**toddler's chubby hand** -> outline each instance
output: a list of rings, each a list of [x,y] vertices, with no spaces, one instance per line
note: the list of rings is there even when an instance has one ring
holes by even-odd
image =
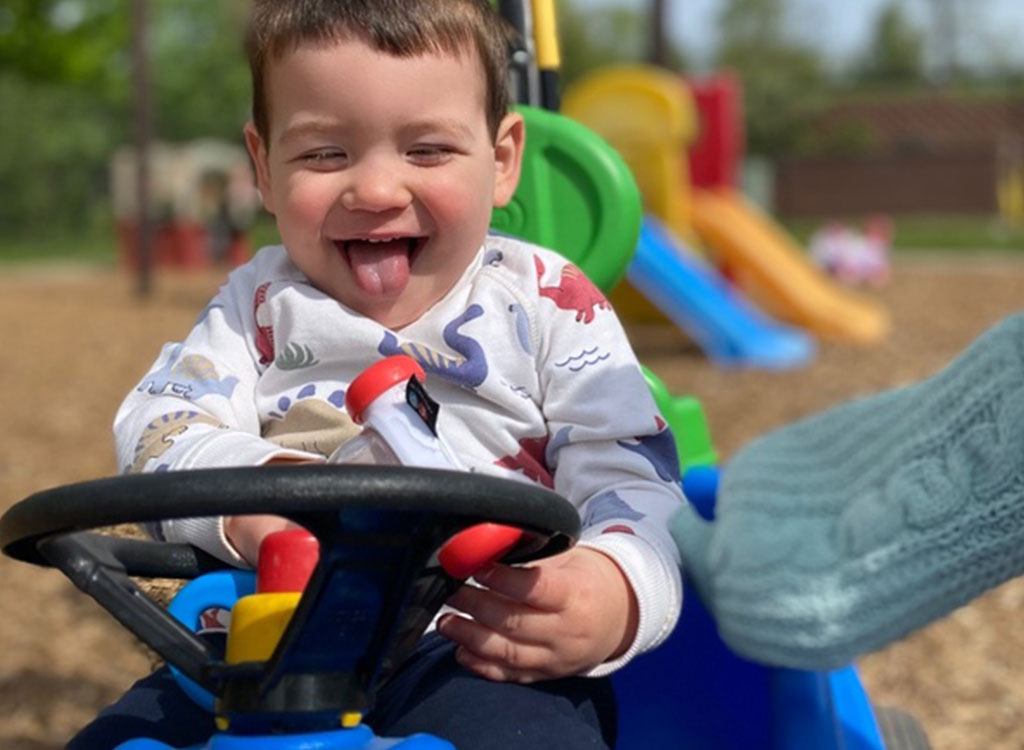
[[[638,620],[638,608],[635,596],[624,574],[610,558],[594,549],[576,548],[522,568],[497,564],[474,578],[483,588],[464,585],[447,602],[470,617],[448,614],[437,624],[440,633],[457,644],[456,659],[466,668],[488,679],[526,683],[578,674],[626,651],[635,637]]]
[[[272,515],[244,515],[225,517],[223,521],[225,536],[238,553],[251,565],[255,568],[258,558],[259,548],[262,541],[268,534],[287,529],[302,528],[297,524],[283,517]]]
[[[223,518],[223,529],[228,541],[245,561],[255,568],[257,563],[260,544],[267,535],[274,532],[288,529],[301,528],[298,524],[279,516],[271,515],[250,515],[246,516],[232,516]],[[296,465],[308,462],[285,457],[277,457],[268,461],[265,465]]]

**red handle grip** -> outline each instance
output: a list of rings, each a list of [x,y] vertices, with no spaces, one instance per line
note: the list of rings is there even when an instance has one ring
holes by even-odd
[[[524,534],[521,529],[496,523],[483,523],[462,530],[446,542],[439,552],[439,561],[446,572],[455,579],[467,579],[476,572],[499,559],[517,544]]]

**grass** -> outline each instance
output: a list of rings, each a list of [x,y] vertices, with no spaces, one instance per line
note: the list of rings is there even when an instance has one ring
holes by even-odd
[[[46,235],[35,237],[0,237],[0,265],[11,264],[71,262],[85,265],[112,266],[117,262],[118,247],[113,233],[96,233],[88,235]]]
[[[26,236],[6,237],[0,234],[0,265],[19,265],[33,263],[68,263],[111,267],[119,263],[121,248],[112,227],[92,230],[83,234],[41,234],[37,236]],[[280,243],[273,217],[267,214],[260,214],[249,232],[250,245],[254,251],[264,246]]]
[[[960,252],[1015,251],[1024,253],[1024,226],[1010,227],[995,217],[964,215],[921,215],[893,217],[893,248],[897,251],[937,251]],[[824,220],[799,219],[786,222],[786,226],[802,244],[806,244],[813,232],[826,224]],[[851,219],[844,222],[857,229],[863,230],[863,219]]]

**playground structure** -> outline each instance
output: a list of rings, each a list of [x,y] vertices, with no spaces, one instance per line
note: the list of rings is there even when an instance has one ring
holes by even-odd
[[[151,151],[151,191],[155,231],[153,257],[155,266],[190,269],[219,264],[235,266],[246,261],[251,254],[245,232],[252,223],[260,205],[248,158],[244,149],[225,142],[204,139],[178,145],[163,143],[153,145]],[[110,159],[111,190],[122,261],[130,269],[138,268],[138,198],[135,148],[122,146]]]
[[[738,192],[736,175],[741,153],[739,86],[733,77],[723,76],[692,84],[692,90],[676,75],[652,66],[630,65],[602,68],[579,81],[565,96],[563,111],[597,132],[623,155],[640,184],[648,211],[659,217],[685,246],[703,245],[717,268],[768,313],[805,328],[821,337],[870,345],[884,336],[888,327],[888,317],[883,309],[838,287],[814,268],[794,239]],[[699,109],[700,128],[693,119]]]

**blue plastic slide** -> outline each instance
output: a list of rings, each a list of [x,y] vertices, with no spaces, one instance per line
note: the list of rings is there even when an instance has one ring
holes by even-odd
[[[630,283],[665,315],[698,343],[713,362],[722,366],[770,369],[786,369],[804,365],[812,358],[815,348],[813,340],[801,331],[785,326],[765,316],[732,289],[716,272],[657,220],[647,215],[643,222],[635,256],[627,272]]]

